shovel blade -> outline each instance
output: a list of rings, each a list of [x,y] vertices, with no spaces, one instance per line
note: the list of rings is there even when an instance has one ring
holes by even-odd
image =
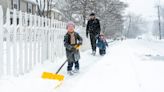
[[[59,74],[52,73],[48,72],[43,72],[42,74],[42,78],[45,79],[57,80],[60,81],[64,80],[64,76]]]

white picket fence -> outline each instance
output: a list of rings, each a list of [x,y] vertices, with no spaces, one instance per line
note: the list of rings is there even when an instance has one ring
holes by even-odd
[[[66,32],[66,23],[60,22],[62,21],[52,20],[34,15],[29,14],[21,12],[21,11],[12,10],[12,14],[11,15],[11,10],[7,9],[7,14],[6,12],[5,18],[3,12],[1,5],[0,7],[0,77],[6,75],[13,76],[17,76],[22,75],[29,72],[38,64],[42,64],[46,61],[48,61],[55,62],[56,58],[65,56],[65,50],[63,44],[63,37]],[[81,30],[79,34],[83,36],[84,44],[84,45],[82,49],[85,50],[88,48],[89,44],[84,36],[85,36],[85,31]],[[5,19],[5,24],[4,21],[4,17]]]

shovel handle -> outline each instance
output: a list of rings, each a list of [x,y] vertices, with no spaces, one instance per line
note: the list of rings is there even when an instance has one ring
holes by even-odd
[[[67,62],[69,60],[66,60],[59,68],[56,73],[57,75],[63,67]],[[80,48],[80,45],[75,45],[75,48],[78,49]],[[75,52],[72,52],[69,57],[70,58],[74,53]]]
[[[58,74],[61,69],[62,69],[65,64],[66,64],[67,60],[60,66],[61,67],[57,70],[56,74]]]

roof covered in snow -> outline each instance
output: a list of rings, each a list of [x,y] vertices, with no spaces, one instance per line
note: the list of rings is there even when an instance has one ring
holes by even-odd
[[[55,8],[53,8],[52,11],[55,12],[62,14],[62,12]]]
[[[32,3],[33,4],[37,5],[39,4],[35,1],[37,0],[23,0],[26,2]]]

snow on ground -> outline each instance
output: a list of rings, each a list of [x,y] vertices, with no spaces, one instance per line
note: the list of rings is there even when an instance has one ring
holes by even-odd
[[[127,40],[118,45],[113,47],[109,49],[111,51],[102,60],[93,67],[91,71],[90,71],[82,78],[81,79],[77,86],[70,92],[74,92],[79,89],[81,90],[77,92],[164,92],[164,70],[164,59],[163,60],[159,59],[154,59],[154,58],[150,56],[148,57],[144,55],[146,54],[150,54],[150,55],[155,53],[164,58],[164,53],[162,51],[164,44],[164,42],[143,40]]]
[[[59,91],[57,92],[62,92],[67,90],[68,91],[74,84],[71,79],[73,77],[69,77],[66,72],[66,64],[64,67],[59,73],[65,75],[65,80],[61,87],[57,89],[55,88],[58,83],[59,83],[58,81],[43,79],[41,77],[42,72],[46,71],[50,72],[55,73],[61,64],[65,61],[65,57],[58,59],[52,63],[51,63],[48,61],[42,65],[39,65],[35,67],[34,71],[33,71],[29,73],[24,75],[17,78],[12,77],[12,78],[8,76],[4,76],[4,77],[0,79],[0,91],[3,92],[53,92],[57,90]],[[81,54],[81,61],[80,59],[81,70],[79,76],[75,76],[73,80],[76,81],[80,80],[81,76],[83,76],[96,62],[101,61],[102,57],[98,55],[97,56],[93,56],[92,57],[91,52],[90,50],[82,53]],[[115,43],[111,43],[110,46],[111,46]]]
[[[81,53],[81,58],[80,62],[81,68],[80,73],[75,75],[71,77],[71,76],[66,75],[66,65],[60,73],[65,75],[65,79],[60,87],[55,88],[58,82],[53,80],[45,80],[40,77],[43,71],[55,72],[57,70],[57,66],[63,62],[65,58],[58,60],[54,63],[49,64],[49,63],[42,65],[38,65],[34,70],[34,71],[21,77],[17,78],[4,78],[0,80],[0,91],[3,92],[164,92],[164,65],[164,54],[163,49],[164,45],[164,41],[146,40],[128,40],[120,42],[116,42],[110,45],[107,51],[107,55],[103,56],[103,57],[98,55],[94,56],[90,55],[91,50]]]

